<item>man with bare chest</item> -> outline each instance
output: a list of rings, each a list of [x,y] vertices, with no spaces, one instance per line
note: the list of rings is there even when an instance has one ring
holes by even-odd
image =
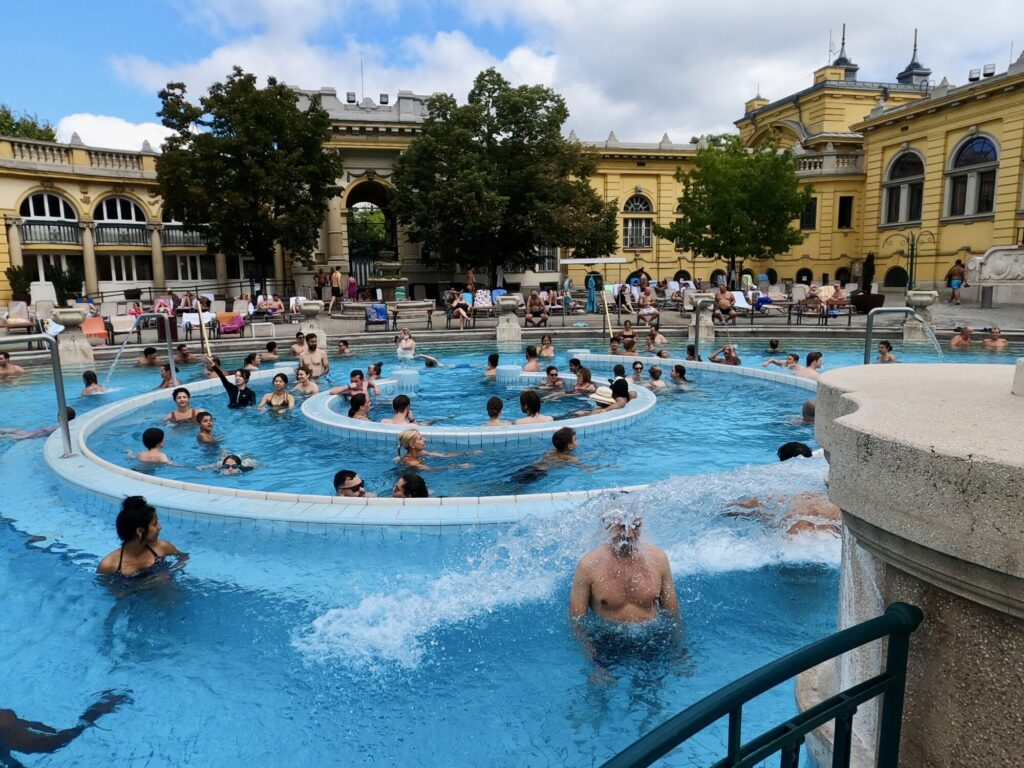
[[[643,518],[624,510],[616,510],[604,516],[603,523],[610,537],[609,542],[587,553],[579,562],[573,580],[570,598],[570,618],[582,619],[591,611],[604,620],[625,622],[644,622],[656,619],[660,609],[677,618],[679,612],[678,601],[667,556],[661,549],[638,541]]]

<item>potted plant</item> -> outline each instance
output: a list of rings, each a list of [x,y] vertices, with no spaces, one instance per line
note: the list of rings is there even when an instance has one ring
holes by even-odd
[[[859,314],[867,314],[872,309],[883,306],[885,301],[885,294],[876,294],[870,293],[875,272],[875,256],[873,252],[869,252],[864,261],[861,282],[862,291],[850,299],[851,303]]]
[[[24,266],[11,266],[5,269],[5,274],[8,280],[12,293],[12,300],[30,302],[30,292],[31,280]]]

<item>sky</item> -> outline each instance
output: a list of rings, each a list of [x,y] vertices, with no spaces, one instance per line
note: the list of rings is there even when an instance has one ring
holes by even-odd
[[[773,100],[810,86],[813,72],[835,57],[845,22],[847,55],[860,66],[859,80],[891,82],[910,60],[915,27],[919,30],[919,61],[933,70],[932,79],[963,85],[970,69],[992,62],[1001,73],[1024,47],[1024,17],[1016,0],[996,0],[970,7],[941,0],[899,3],[865,0],[841,10],[832,3],[796,1],[783,5],[735,0],[695,3],[690,0],[415,0],[147,0],[140,2],[49,0],[44,6],[13,0],[0,0],[0,26],[6,30],[0,52],[0,103],[51,122],[64,142],[75,132],[91,146],[138,149],[146,139],[157,148],[166,132],[156,118],[159,91],[168,81],[183,81],[196,100],[212,82],[223,80],[234,65],[308,90],[328,86],[373,98],[403,90],[452,93],[462,102],[477,72],[493,65],[514,84],[545,84],[564,96],[571,115],[564,128],[585,140],[603,141],[612,130],[622,142],[688,141],[693,136],[732,130],[746,100],[758,93]]]

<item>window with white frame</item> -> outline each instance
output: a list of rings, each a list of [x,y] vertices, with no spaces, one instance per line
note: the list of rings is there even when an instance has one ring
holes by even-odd
[[[535,268],[539,272],[558,272],[558,248],[553,246],[539,246],[537,250],[538,261]]]
[[[77,215],[69,202],[56,194],[39,192],[32,195],[24,200],[20,207],[20,215],[27,218],[38,219],[51,219],[67,221],[77,221]]]
[[[636,194],[627,199],[623,207],[623,249],[643,249],[652,247],[653,215],[653,206],[648,198],[640,194]]]
[[[133,254],[115,253],[107,254],[99,253],[97,257],[97,276],[100,281],[149,281],[153,280],[152,260],[150,254]]]
[[[966,141],[954,151],[947,175],[946,186],[946,216],[953,217],[991,214],[994,210],[996,175],[998,160],[998,152],[992,140],[983,136],[977,136]]]
[[[884,224],[892,224],[921,221],[925,169],[923,159],[914,151],[905,151],[896,157],[890,166],[883,189],[884,201]]]
[[[215,259],[213,255],[177,254],[170,254],[164,253],[165,278],[170,281],[189,281],[212,280],[216,279]]]
[[[144,212],[138,204],[128,198],[118,197],[110,197],[95,206],[94,217],[97,222],[112,223],[137,223],[144,224],[146,220]]]

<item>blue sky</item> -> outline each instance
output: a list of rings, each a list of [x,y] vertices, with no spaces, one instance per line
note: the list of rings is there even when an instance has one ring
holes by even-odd
[[[581,138],[601,140],[613,130],[621,141],[658,141],[664,132],[680,143],[699,133],[728,130],[757,88],[768,98],[778,98],[811,84],[811,71],[827,62],[830,30],[837,46],[842,22],[848,25],[847,52],[861,66],[860,79],[891,81],[909,60],[914,27],[920,27],[920,58],[936,79],[964,83],[969,68],[994,61],[1001,72],[1024,46],[1024,17],[1013,2],[993,0],[972,14],[944,0],[897,5],[871,0],[844,11],[800,0],[784,9],[732,0],[698,4],[684,0],[647,0],[642,4],[608,0],[447,0],[355,2],[351,0],[154,0],[132,4],[100,0],[88,3],[50,0],[44,5],[4,0],[2,15],[5,33],[0,58],[4,78],[0,100],[18,111],[33,112],[57,125],[62,140],[76,130],[89,145],[137,148],[145,137],[157,146],[163,133],[156,119],[158,89],[169,80],[184,80],[195,95],[226,75],[232,64],[306,88],[326,86],[359,91],[359,60],[364,61],[366,94],[447,91],[463,99],[476,72],[495,65],[513,82],[545,83],[565,95],[571,114],[568,124]]]

